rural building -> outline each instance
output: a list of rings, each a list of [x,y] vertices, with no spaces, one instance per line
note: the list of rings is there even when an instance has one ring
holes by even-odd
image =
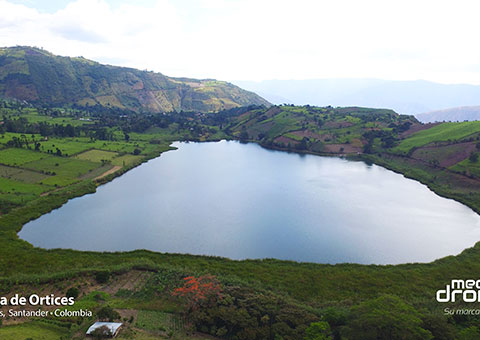
[[[108,328],[112,337],[114,337],[119,334],[118,333],[122,325],[122,323],[107,322],[96,322],[87,330],[86,335],[92,335],[95,331],[96,330],[101,328],[104,327]]]

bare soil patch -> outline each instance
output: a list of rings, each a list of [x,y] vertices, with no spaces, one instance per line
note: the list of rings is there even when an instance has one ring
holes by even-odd
[[[304,137],[311,138],[315,139],[320,140],[322,139],[322,135],[319,134],[311,131],[309,130],[300,130],[296,131],[290,132],[295,135],[303,138]]]
[[[274,143],[280,144],[284,144],[286,147],[289,143],[292,146],[294,146],[298,144],[299,142],[290,138],[283,136],[281,136],[274,139]]]
[[[327,128],[336,129],[350,127],[354,125],[353,123],[349,122],[344,122],[328,121],[330,122],[326,122],[323,126]]]
[[[109,175],[113,173],[122,168],[121,166],[115,166],[109,170],[105,172],[101,175],[96,177],[95,180],[97,180]]]
[[[361,147],[354,146],[350,144],[325,144],[324,147],[324,151],[330,153],[358,153],[362,151]]]
[[[446,168],[454,165],[468,158],[472,151],[476,150],[476,146],[474,142],[468,142],[466,143],[459,143],[450,145],[440,146],[426,146],[415,150],[411,157],[417,159],[427,161],[434,161],[438,162],[438,165]]]

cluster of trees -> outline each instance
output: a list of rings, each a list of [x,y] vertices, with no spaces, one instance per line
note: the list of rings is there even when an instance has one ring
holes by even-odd
[[[216,277],[210,275],[200,276],[190,276],[180,279],[178,271],[158,275],[160,291],[168,291],[184,301],[184,316],[187,322],[193,326],[195,330],[225,339],[248,340],[375,340],[383,339],[394,340],[463,340],[480,339],[480,321],[473,315],[444,315],[441,310],[431,312],[424,308],[419,310],[403,299],[395,295],[387,294],[377,296],[352,305],[335,305],[324,308],[314,308],[273,292],[250,287],[239,282],[222,284]],[[174,281],[176,288],[171,286]]]
[[[193,139],[216,132],[215,126],[224,127],[231,116],[244,112],[247,108],[232,109],[221,114],[205,114],[193,112],[179,112],[159,114],[142,114],[116,108],[107,108],[99,105],[87,108],[82,111],[78,108],[65,111],[44,106],[33,108],[27,108],[49,117],[61,117],[78,119],[86,116],[91,121],[87,124],[73,125],[69,123],[64,124],[45,122],[29,122],[26,118],[17,114],[25,109],[17,103],[18,108],[7,107],[9,109],[0,109],[3,114],[0,120],[0,133],[10,132],[26,134],[39,134],[46,137],[50,136],[65,137],[89,137],[101,140],[115,140],[114,130],[123,130],[125,140],[129,141],[129,132],[144,133],[150,128],[155,127],[166,129],[171,128],[173,132],[188,132],[188,136]],[[0,105],[8,105],[4,102],[0,101]]]
[[[299,307],[269,292],[260,292],[244,287],[224,287],[222,294],[222,299],[218,299],[215,305],[202,300],[198,301],[198,307],[189,310],[193,311],[188,315],[189,319],[199,331],[223,338],[243,340],[257,340],[302,339],[308,326],[320,318],[305,308]]]
[[[27,119],[23,117],[15,118],[4,117],[2,126],[0,128],[0,132],[8,132],[28,134],[39,134],[43,136],[75,137],[81,135],[81,129],[75,127],[70,124],[63,125],[61,124],[50,124],[46,122],[33,123],[29,123]]]
[[[390,148],[394,146],[397,140],[393,132],[386,130],[370,130],[366,132],[361,136],[366,140],[366,142],[363,148],[363,152],[368,154],[373,152],[374,144],[376,138],[379,139],[383,148]]]
[[[260,291],[240,286],[223,287],[221,299],[216,299],[214,305],[210,299],[189,300],[187,317],[199,331],[226,339],[247,340],[343,340],[376,340],[380,339],[397,340],[453,340],[480,339],[480,333],[477,321],[457,319],[439,314],[423,314],[397,296],[391,295],[383,295],[360,303],[350,308],[334,307],[318,310],[294,302],[270,292]],[[195,304],[194,309],[189,303]]]

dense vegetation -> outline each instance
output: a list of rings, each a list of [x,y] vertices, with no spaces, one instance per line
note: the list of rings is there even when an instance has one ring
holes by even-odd
[[[9,48],[0,48],[0,96],[49,105],[64,105],[82,107],[101,106],[133,110],[137,112],[169,112],[187,110],[194,110],[202,112],[215,111],[245,105],[258,104],[268,105],[268,102],[254,93],[246,91],[229,83],[210,79],[202,80],[168,77],[163,74],[101,64],[81,57],[76,58],[60,57],[38,48],[16,46]]]
[[[124,253],[103,253],[40,249],[18,239],[16,234],[25,223],[63,204],[70,198],[95,191],[96,186],[169,149],[172,140],[215,140],[227,138],[258,142],[266,147],[292,151],[360,158],[387,166],[424,182],[438,193],[458,199],[479,211],[478,184],[478,139],[480,128],[477,122],[453,124],[423,125],[410,116],[400,116],[389,110],[350,108],[277,106],[270,108],[256,106],[237,108],[213,114],[190,112],[150,115],[109,108],[36,107],[23,102],[3,101],[0,106],[0,195],[2,214],[0,218],[0,268],[2,293],[49,291],[80,295],[73,309],[88,308],[96,312],[95,317],[51,318],[18,324],[12,319],[5,319],[0,331],[1,338],[81,338],[89,324],[96,318],[122,319],[128,325],[120,338],[151,339],[156,338],[201,339],[203,335],[191,333],[195,330],[227,339],[477,339],[479,334],[480,320],[472,315],[444,315],[444,308],[479,308],[478,304],[441,304],[436,302],[434,293],[455,278],[476,279],[480,269],[480,244],[456,256],[447,257],[431,263],[385,266],[346,264],[330,265],[270,260],[234,261],[222,258],[136,251]],[[171,294],[182,285],[186,276],[207,276],[220,283],[221,289],[211,298],[194,300]]]

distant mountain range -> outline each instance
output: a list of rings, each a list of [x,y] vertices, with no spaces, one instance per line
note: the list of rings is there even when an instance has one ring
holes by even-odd
[[[387,108],[392,109],[399,113],[416,115],[427,112],[455,107],[475,106],[480,104],[480,86],[460,84],[454,85],[440,84],[422,80],[414,81],[392,81],[376,79],[312,79],[310,80],[270,80],[258,82],[248,81],[234,81],[235,84],[248,90],[256,92],[274,104],[289,103],[299,105],[308,104],[322,106],[360,106],[376,108]],[[462,116],[455,116],[462,120],[471,118],[459,118]],[[442,119],[450,120],[445,115]]]
[[[425,123],[447,121],[469,121],[480,120],[480,106],[467,106],[465,107],[459,107],[440,110],[428,112],[416,115],[417,119]]]
[[[123,108],[139,112],[150,112],[195,111],[206,112],[250,105],[270,105],[267,101],[256,94],[242,89],[230,83],[209,79],[203,80],[169,77],[162,74],[129,68],[106,65],[80,57],[74,58],[57,56],[42,49],[18,46],[16,47],[0,48],[0,97],[13,98],[41,104],[56,105],[72,105],[89,106],[98,105]]]

